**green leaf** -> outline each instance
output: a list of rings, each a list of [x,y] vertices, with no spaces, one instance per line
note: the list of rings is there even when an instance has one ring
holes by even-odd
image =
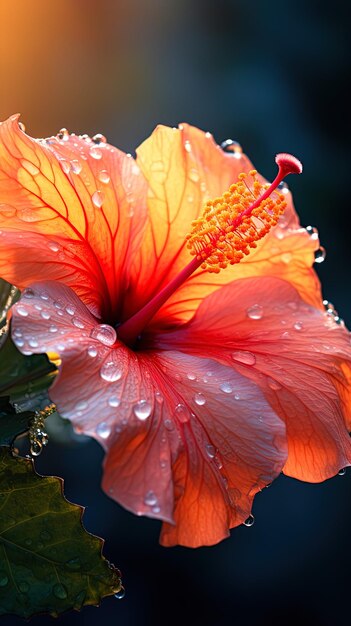
[[[32,396],[34,399],[36,395],[46,391],[53,381],[57,368],[51,363],[46,355],[39,355],[23,356],[17,349],[8,334],[0,350],[0,394],[10,396],[11,400],[18,402]]]
[[[17,413],[14,407],[10,404],[8,395],[5,397],[0,397],[0,446],[11,446],[15,438],[20,434],[27,431],[29,426],[29,420],[34,417],[34,413],[29,411]]]
[[[115,594],[121,595],[122,586],[119,571],[102,556],[103,540],[90,534],[83,528],[81,520],[83,508],[68,502],[63,495],[63,482],[60,478],[38,476],[31,460],[12,456],[7,448],[0,448],[0,615],[14,614],[27,618],[39,612],[47,612],[53,615],[72,609],[80,610],[84,605],[97,605],[103,597]]]

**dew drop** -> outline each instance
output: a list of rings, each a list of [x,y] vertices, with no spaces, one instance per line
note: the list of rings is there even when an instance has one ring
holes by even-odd
[[[279,191],[285,194],[288,194],[289,192],[289,188],[286,182],[284,181],[282,181],[278,186]]]
[[[56,326],[54,325],[50,325],[49,330],[49,332],[54,333],[56,333],[58,330]]]
[[[196,375],[192,373],[188,373],[187,376],[188,379],[194,381],[192,380],[196,380]]]
[[[201,393],[196,393],[194,397],[195,403],[200,406],[204,405],[206,403],[206,399],[204,395]]]
[[[257,320],[261,319],[263,315],[263,307],[257,304],[255,304],[247,309],[247,315],[250,319]]]
[[[207,454],[209,458],[214,459],[214,458],[216,454],[216,449],[213,445],[208,443],[205,447],[206,453]]]
[[[154,506],[156,505],[158,501],[157,497],[154,492],[150,490],[150,491],[147,492],[144,499],[144,503],[149,506]]]
[[[82,166],[81,162],[76,159],[75,159],[71,161],[71,169],[74,174],[78,175],[80,174],[82,170]]]
[[[117,407],[120,405],[120,401],[118,397],[116,395],[113,395],[108,399],[108,403],[110,407]]]
[[[64,309],[65,304],[64,303],[62,300],[56,300],[58,301],[54,301],[54,306],[55,308],[60,310]]]
[[[15,337],[14,340],[15,345],[18,347],[23,347],[24,345],[24,340],[18,337]]]
[[[271,389],[275,391],[277,391],[281,389],[282,387],[280,383],[278,381],[271,378],[268,378],[268,384]]]
[[[175,409],[175,413],[176,419],[183,423],[188,422],[190,418],[190,414],[189,411],[185,405],[181,403],[180,403],[176,405]]]
[[[74,571],[78,571],[81,567],[81,563],[79,558],[77,557],[69,559],[65,562],[65,566],[70,570]]]
[[[342,468],[338,473],[339,476],[344,476],[346,473],[346,468]]]
[[[91,148],[89,152],[91,157],[97,160],[100,160],[102,157],[102,153],[100,149],[94,146],[94,147]]]
[[[241,158],[242,152],[242,148],[240,144],[236,141],[230,140],[232,139],[228,139],[221,143],[221,148],[224,152],[232,154],[235,158]]]
[[[317,250],[316,250],[314,254],[315,258],[315,263],[321,264],[325,259],[326,257],[326,252],[325,248],[321,247]]]
[[[97,435],[104,439],[107,439],[109,436],[111,432],[111,428],[109,426],[106,422],[101,422],[101,423],[97,425],[96,430]]]
[[[48,247],[51,251],[56,252],[58,252],[60,248],[59,244],[53,241],[49,241],[51,242],[48,242]]]
[[[233,389],[229,382],[224,382],[220,384],[220,390],[225,393],[228,394],[232,393]]]
[[[33,163],[25,159],[21,159],[21,164],[24,169],[33,176],[37,176],[38,175],[40,171],[38,167],[33,164]]]
[[[251,513],[246,520],[243,523],[246,527],[250,527],[254,525],[255,519],[253,515]]]
[[[47,293],[43,292],[40,294],[40,298],[43,300],[49,300],[49,295]]]
[[[232,359],[238,362],[248,365],[254,365],[256,362],[256,358],[254,354],[250,352],[246,351],[235,351],[232,355]]]
[[[152,410],[152,406],[151,405],[148,401],[144,400],[140,400],[134,405],[133,410],[134,413],[137,418],[142,421],[146,420],[151,414]]]
[[[94,346],[90,346],[87,351],[88,355],[93,358],[97,356],[98,352],[96,347]]]
[[[295,330],[299,331],[303,330],[303,326],[302,322],[298,321],[296,321],[293,326]]]
[[[37,348],[39,344],[38,345],[38,341],[34,338],[33,337],[29,339],[28,343],[30,347]]]
[[[68,141],[69,139],[69,131],[65,128],[61,128],[57,135],[58,139],[65,141]]]
[[[165,419],[164,421],[164,425],[167,430],[170,431],[174,430],[174,424],[172,420],[170,419]]]
[[[318,229],[315,227],[311,226],[307,226],[305,230],[311,238],[313,240],[318,240],[319,236]]]
[[[107,185],[110,181],[110,177],[109,173],[105,170],[101,170],[98,175],[98,180],[103,183]]]
[[[195,183],[199,181],[200,177],[198,170],[194,169],[196,168],[191,168],[189,171],[188,175],[191,181],[195,182]]]
[[[122,585],[119,590],[119,591],[114,594],[114,597],[119,600],[123,599],[125,596],[125,589]]]
[[[287,253],[283,253],[280,258],[284,264],[289,264],[291,261],[293,257],[291,253],[289,252],[285,252]]]
[[[79,411],[83,411],[83,410],[87,409],[88,405],[88,402],[82,400],[78,402],[77,402],[75,406],[75,410]]]
[[[90,334],[92,338],[97,340],[101,343],[108,346],[112,346],[116,342],[117,334],[115,330],[112,326],[105,324],[99,324],[93,328]]]
[[[25,317],[27,317],[29,313],[28,312],[28,311],[23,305],[19,304],[16,309],[17,313],[22,316]]]
[[[48,311],[44,311],[42,310],[40,314],[41,317],[46,320],[50,319],[51,316],[49,312]]]
[[[30,288],[25,288],[22,293],[22,296],[29,299],[35,297],[35,292]]]
[[[121,368],[116,362],[112,361],[106,361],[100,369],[100,375],[102,379],[108,382],[115,382],[121,379],[123,372]]]
[[[98,190],[94,192],[92,196],[92,201],[94,205],[98,208],[101,208],[104,202],[104,194],[100,191]]]
[[[84,329],[85,328],[84,324],[80,318],[74,317],[72,319],[72,324],[76,327],[80,329]]]
[[[4,587],[8,584],[9,580],[7,575],[4,571],[0,571],[0,587]]]
[[[67,591],[63,584],[55,584],[53,588],[53,593],[56,598],[61,599],[66,599],[67,597]]]
[[[105,136],[100,133],[97,134],[96,134],[92,137],[92,141],[96,144],[106,144],[107,142],[107,140]]]

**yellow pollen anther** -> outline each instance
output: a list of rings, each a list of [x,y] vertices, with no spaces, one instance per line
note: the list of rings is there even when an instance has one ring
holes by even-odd
[[[193,221],[191,231],[187,237],[187,244],[191,254],[201,261],[201,267],[209,272],[217,273],[222,269],[239,262],[245,255],[249,254],[251,248],[256,248],[258,240],[265,236],[272,227],[276,225],[280,216],[286,208],[286,202],[283,195],[272,189],[272,193],[267,197],[267,191],[271,186],[258,181],[256,170],[251,170],[248,174],[244,173],[239,174],[237,182],[231,186],[221,197],[210,200],[206,203],[202,217]]]

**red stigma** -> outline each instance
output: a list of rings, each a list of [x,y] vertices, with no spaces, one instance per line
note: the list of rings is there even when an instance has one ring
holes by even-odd
[[[301,174],[303,169],[302,163],[298,159],[292,155],[287,153],[280,153],[275,156],[275,161],[284,177],[290,174]]]

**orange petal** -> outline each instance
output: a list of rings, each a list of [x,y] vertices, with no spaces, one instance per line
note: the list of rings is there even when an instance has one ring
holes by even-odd
[[[351,359],[350,335],[346,329],[336,323],[333,317],[305,303],[294,288],[284,281],[274,278],[263,278],[236,281],[205,299],[191,323],[185,329],[158,336],[156,348],[178,347],[196,355],[205,355],[227,364],[235,364],[237,371],[254,381],[264,392],[276,412],[286,421],[289,454],[284,470],[286,474],[306,481],[317,482],[333,476],[343,467],[351,464],[351,443],[347,428],[350,424],[351,407],[349,390]]]
[[[18,127],[17,115],[0,125],[0,229],[1,233],[0,275],[21,288],[33,281],[44,278],[61,280],[72,287],[92,309],[107,318],[117,319],[120,295],[128,286],[130,263],[139,246],[146,215],[146,184],[134,160],[118,150],[104,143],[97,145],[91,140],[67,134],[44,140],[33,140]]]
[[[62,360],[60,372],[50,392],[50,397],[57,405],[61,415],[70,419],[78,431],[95,437],[107,451],[103,487],[110,496],[135,513],[166,520],[162,535],[164,546],[179,543],[192,547],[216,543],[228,535],[230,528],[243,522],[249,515],[254,495],[280,472],[286,458],[285,426],[270,407],[258,387],[239,373],[213,360],[193,357],[177,352],[160,353],[146,352],[133,353],[117,341],[112,327],[99,326],[87,309],[70,289],[58,283],[45,282],[32,285],[13,309],[13,339],[23,353],[50,351],[59,353]]]
[[[178,130],[160,126],[137,150],[137,161],[149,184],[149,220],[138,260],[135,265],[138,301],[144,302],[182,270],[192,258],[184,245],[185,236],[190,230],[191,221],[201,215],[206,201],[220,195],[236,180],[239,173],[251,171],[252,165],[245,155],[224,153],[210,135],[184,123]],[[278,276],[286,279],[296,287],[306,301],[319,307],[321,303],[319,281],[311,267],[314,261],[314,251],[320,246],[317,238],[311,237],[300,227],[292,202],[291,193],[286,193],[288,207],[278,226],[272,230],[242,262],[217,274],[212,274],[199,270],[170,298],[154,318],[151,327],[156,327],[164,322],[187,321],[192,317],[203,298],[223,284],[227,284],[236,278],[265,275]]]

